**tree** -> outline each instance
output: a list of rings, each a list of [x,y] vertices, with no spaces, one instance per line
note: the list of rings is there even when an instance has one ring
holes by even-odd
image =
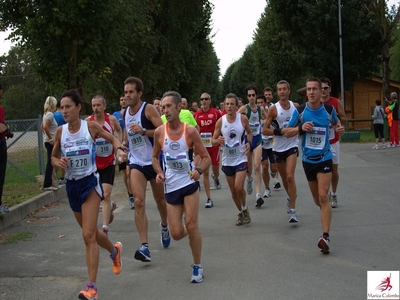
[[[391,71],[390,66],[390,53],[389,49],[392,44],[393,37],[398,25],[400,18],[400,4],[397,8],[394,4],[389,11],[387,4],[385,0],[372,0],[367,4],[365,5],[371,16],[379,27],[380,38],[381,56],[382,65],[383,83],[383,89],[385,97],[390,98],[390,75]]]

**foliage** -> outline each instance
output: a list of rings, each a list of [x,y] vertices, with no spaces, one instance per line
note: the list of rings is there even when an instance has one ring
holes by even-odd
[[[77,88],[81,90],[85,100],[89,101],[93,94],[103,94],[109,101],[108,109],[118,108],[119,96],[123,89],[123,81],[129,76],[137,76],[143,80],[145,87],[144,99],[151,100],[155,96],[160,96],[167,90],[177,90],[187,98],[198,97],[201,92],[207,89],[212,95],[218,92],[219,62],[209,37],[211,30],[210,23],[213,6],[208,0],[197,0],[186,2],[175,0],[166,1],[158,0],[153,1],[141,0],[132,1],[120,0],[82,0],[68,1],[64,0],[46,1],[23,1],[1,0],[0,5],[0,30],[11,29],[14,39],[19,39],[19,44],[24,52],[29,54],[30,67],[35,73],[36,80],[44,83],[47,88],[57,96],[66,89]]]
[[[36,233],[31,232],[27,231],[29,232],[11,233],[12,234],[5,233],[0,235],[0,244],[8,244],[15,243],[19,241],[25,241],[29,240],[37,235]]]

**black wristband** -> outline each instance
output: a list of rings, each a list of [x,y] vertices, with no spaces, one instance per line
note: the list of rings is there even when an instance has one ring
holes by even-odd
[[[125,150],[122,146],[118,146],[116,149],[116,150],[121,149],[124,153],[125,151]]]
[[[302,129],[302,125],[304,124],[300,123],[298,127],[299,134],[300,136],[303,135],[305,131]]]
[[[199,168],[195,168],[195,170],[200,174],[198,175],[202,175],[202,170]]]
[[[274,135],[277,136],[282,136],[281,130],[279,127],[278,129],[274,129]]]

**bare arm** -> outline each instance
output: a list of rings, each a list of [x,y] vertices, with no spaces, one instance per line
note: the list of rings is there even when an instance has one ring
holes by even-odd
[[[247,138],[248,142],[247,141],[245,150],[246,156],[250,150],[251,142],[252,144],[253,135],[252,131],[250,127],[249,122],[246,116],[245,115],[241,115],[241,120],[243,127],[244,127],[247,134]]]
[[[118,139],[122,144],[123,138],[123,133],[120,125],[118,121],[115,116],[110,115],[110,120],[113,126],[114,130],[117,134]]]
[[[193,127],[188,126],[187,128],[188,132],[189,140],[190,138],[189,144],[191,144],[195,147],[197,155],[200,157],[200,161],[201,161],[197,168],[198,168],[202,171],[207,170],[209,167],[211,163],[211,159],[208,152],[204,146],[196,129]],[[200,178],[200,174],[199,174],[196,169],[191,175],[191,179],[193,179],[197,182]]]
[[[223,136],[221,135],[222,119],[221,117],[216,123],[215,129],[213,135],[211,142],[213,146],[222,145],[223,145],[225,141]]]
[[[161,126],[156,129],[154,135],[154,141],[152,159],[152,163],[154,170],[157,175],[156,178],[156,182],[159,183],[163,183],[165,179],[165,176],[160,164],[159,159],[160,154],[161,150],[161,145],[160,141],[162,133],[163,127]]]
[[[243,106],[239,108],[238,113],[242,114],[247,115],[247,107],[248,106],[244,105]]]
[[[277,116],[277,110],[275,106],[276,105],[272,106],[268,109],[268,111],[266,121],[263,127],[262,134],[268,136],[274,135],[274,133],[273,129],[270,128],[270,126],[272,122]]]

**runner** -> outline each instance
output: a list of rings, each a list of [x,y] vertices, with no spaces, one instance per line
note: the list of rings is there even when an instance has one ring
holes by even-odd
[[[248,119],[243,115],[237,112],[238,99],[235,94],[229,93],[225,98],[225,109],[228,113],[221,118],[217,122],[212,140],[213,146],[224,145],[222,157],[222,170],[225,174],[231,192],[232,198],[239,212],[236,225],[240,226],[251,222],[250,214],[246,202],[246,193],[244,189],[244,183],[248,167],[247,162],[247,154],[249,153],[253,135]],[[244,138],[245,133],[247,133],[247,142]]]
[[[141,98],[144,89],[142,81],[136,77],[128,77],[124,83],[125,97],[128,106],[126,110],[124,118],[126,126],[125,135],[129,144],[129,164],[131,172],[130,178],[132,187],[134,186],[133,193],[135,200],[135,222],[139,235],[141,246],[135,253],[134,258],[145,262],[151,262],[151,257],[148,242],[148,221],[145,209],[145,200],[147,181],[150,181],[154,199],[156,201],[158,210],[161,218],[160,228],[161,232],[161,245],[166,248],[170,246],[170,235],[167,220],[167,212],[164,194],[164,189],[156,183],[156,174],[152,165],[153,137],[155,129],[163,124],[161,119],[157,111],[154,106],[142,101]]]
[[[267,135],[275,135],[274,140],[273,149],[276,163],[285,189],[288,195],[286,209],[287,212],[290,216],[289,223],[297,223],[298,219],[296,213],[296,208],[297,189],[294,175],[297,162],[298,152],[298,136],[287,138],[281,132],[282,129],[287,127],[287,125],[297,104],[295,104],[289,100],[290,92],[290,86],[288,82],[284,80],[282,80],[277,83],[277,89],[279,100],[275,105],[270,107],[268,113],[266,121],[263,128],[262,134]]]
[[[204,146],[206,147],[209,154],[211,158],[212,169],[212,173],[211,177],[213,178],[215,189],[221,189],[221,185],[219,179],[219,172],[220,158],[219,145],[215,146],[212,146],[211,141],[215,128],[215,124],[221,117],[221,113],[216,109],[211,107],[211,96],[207,93],[203,93],[200,98],[201,108],[196,112],[194,116],[196,120],[200,130],[200,136]],[[210,187],[209,172],[209,167],[203,171],[203,182],[207,198],[205,208],[212,208],[214,205],[213,201],[211,197]]]
[[[79,118],[83,104],[81,96],[74,89],[66,92],[61,96],[60,105],[66,124],[58,127],[51,159],[53,167],[65,168],[66,190],[70,206],[81,229],[86,249],[86,261],[89,278],[86,288],[79,293],[79,299],[97,299],[98,295],[96,283],[99,261],[99,245],[109,251],[114,274],[119,275],[122,269],[122,261],[121,257],[122,245],[119,241],[113,245],[105,233],[97,229],[97,224],[100,201],[104,198],[103,191],[95,162],[95,137],[100,137],[111,143],[113,148],[117,150],[118,160],[127,161],[127,156],[119,140],[106,131],[95,122],[88,122]]]
[[[315,203],[320,209],[320,215],[323,233],[318,242],[318,246],[324,254],[329,253],[330,249],[330,239],[329,235],[332,213],[328,198],[328,192],[332,177],[332,156],[331,147],[329,141],[331,125],[335,126],[332,129],[340,135],[344,134],[344,130],[333,106],[320,101],[322,90],[322,86],[321,81],[317,78],[309,78],[306,82],[306,90],[308,101],[295,109],[291,119],[288,124],[288,128],[283,128],[280,132],[289,138],[300,133],[302,137],[302,156],[303,166],[309,185],[310,190]]]
[[[180,94],[173,91],[164,93],[162,100],[162,105],[167,118],[167,123],[162,126],[157,128],[155,132],[153,158],[152,158],[154,169],[157,174],[156,181],[160,184],[164,184],[165,195],[167,203],[167,211],[172,237],[176,240],[180,240],[189,234],[189,242],[192,252],[193,260],[191,282],[196,283],[202,282],[204,277],[201,262],[202,239],[198,229],[199,191],[199,180],[201,175],[210,165],[210,157],[204,146],[196,129],[180,121],[179,117],[179,113],[182,103]],[[199,166],[195,167],[193,160],[193,148],[194,146],[201,161]],[[164,170],[162,170],[159,160],[161,149],[164,154]],[[184,223],[182,222],[183,214],[185,214]]]

